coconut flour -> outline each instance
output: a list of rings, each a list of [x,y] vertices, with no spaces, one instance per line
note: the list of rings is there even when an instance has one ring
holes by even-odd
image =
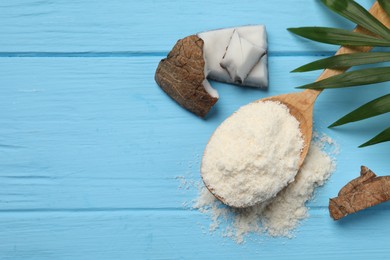
[[[251,103],[242,107],[235,113],[227,119],[216,129],[205,150],[202,162],[201,171],[203,180],[208,188],[228,205],[233,207],[252,206],[260,202],[264,202],[274,197],[295,178],[299,168],[300,154],[304,143],[297,119],[291,115],[287,106],[279,102],[269,101]]]
[[[205,187],[201,187],[199,196],[192,207],[203,213],[210,215],[212,222],[210,225],[210,232],[214,232],[219,228],[222,232],[224,236],[230,237],[239,243],[243,242],[246,234],[251,233],[264,233],[273,236],[281,236],[292,237],[292,230],[297,227],[300,221],[308,216],[308,209],[304,204],[313,197],[314,189],[319,186],[323,185],[335,168],[335,164],[330,155],[324,151],[325,144],[332,145],[333,152],[337,152],[337,148],[329,137],[314,135],[316,141],[313,140],[307,156],[302,167],[293,181],[274,198],[267,202],[243,209],[237,209],[229,207],[223,204],[212,195]]]

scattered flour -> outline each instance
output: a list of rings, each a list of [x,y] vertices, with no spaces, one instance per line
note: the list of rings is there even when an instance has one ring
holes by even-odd
[[[232,238],[238,243],[242,243],[246,234],[251,233],[264,233],[275,237],[279,236],[292,237],[292,231],[296,228],[300,221],[308,217],[308,209],[304,204],[313,197],[315,188],[324,184],[331,174],[335,169],[335,163],[329,154],[333,154],[333,152],[326,153],[324,150],[326,145],[332,145],[331,149],[338,149],[330,138],[324,135],[320,136],[315,134],[311,147],[302,167],[294,180],[273,199],[262,204],[243,209],[238,209],[229,207],[223,204],[212,195],[204,186],[200,189],[200,193],[192,208],[196,209],[211,216],[210,232],[214,232],[218,228],[222,229],[223,235]]]
[[[260,202],[264,202],[274,197],[285,187],[294,180],[299,168],[300,154],[304,143],[297,119],[291,115],[287,106],[278,102],[266,101],[251,103],[242,107],[238,111],[228,118],[216,129],[205,150],[201,168],[202,177],[205,184],[211,192],[219,197],[228,205],[234,207],[245,207],[252,206]]]

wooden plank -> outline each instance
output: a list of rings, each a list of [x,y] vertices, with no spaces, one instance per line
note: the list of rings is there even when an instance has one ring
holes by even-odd
[[[335,51],[337,47],[315,44],[295,37],[286,31],[287,27],[308,26],[339,26],[353,29],[353,26],[330,12],[317,1],[296,0],[293,5],[287,4],[284,0],[264,1],[250,0],[231,2],[227,5],[225,0],[205,1],[194,0],[186,1],[175,0],[165,1],[146,0],[141,2],[115,0],[98,2],[92,0],[82,1],[56,1],[54,5],[44,1],[16,0],[2,0],[0,4],[0,52],[102,52],[113,51],[120,52],[124,51],[133,52],[167,52],[179,38],[201,31],[225,27],[252,24],[265,24],[268,28],[271,53],[281,53]],[[358,1],[367,8],[373,3],[368,0]]]
[[[155,211],[87,212],[21,213],[0,214],[0,250],[2,259],[164,259],[299,259],[359,259],[363,256],[368,256],[373,259],[385,259],[390,252],[386,238],[390,230],[390,224],[387,220],[389,210],[377,211],[371,210],[343,222],[334,222],[320,210],[311,210],[312,217],[306,221],[299,229],[297,236],[293,239],[274,239],[267,237],[251,236],[245,245],[239,246],[229,239],[224,238],[218,233],[211,236],[208,232],[208,226],[210,222],[207,217],[197,212],[181,211]]]
[[[204,147],[215,128],[228,116],[239,107],[259,98],[294,91],[294,86],[315,79],[317,73],[299,74],[288,74],[291,69],[310,60],[315,57],[285,57],[275,56],[270,58],[270,91],[265,91],[224,84],[214,83],[221,96],[216,108],[206,120],[202,120],[182,109],[158,88],[153,78],[155,68],[161,57],[109,58],[0,58],[0,175],[0,211],[89,209],[96,210],[143,208],[181,208],[183,203],[196,197],[196,191],[179,189],[180,181],[177,176],[199,180],[199,164]],[[389,152],[385,144],[363,149],[355,148],[386,125],[389,115],[335,130],[326,129],[327,125],[356,106],[387,92],[386,86],[382,84],[371,88],[350,89],[327,91],[321,94],[315,107],[315,127],[331,135],[341,146],[342,150],[339,158],[338,169],[328,185],[323,188],[313,206],[327,206],[329,196],[335,196],[339,188],[358,174],[360,164],[365,164],[379,174],[390,174],[388,162]]]
[[[331,221],[326,208],[329,197],[334,196],[343,185],[358,174],[360,164],[365,164],[381,175],[390,174],[388,144],[360,149],[355,147],[375,134],[389,122],[390,114],[333,130],[325,127],[358,105],[389,92],[388,84],[323,92],[315,106],[315,128],[328,134],[341,145],[337,171],[327,185],[319,190],[315,201],[309,203],[311,217],[304,222],[294,239],[276,239],[254,236],[241,247],[217,234],[210,236],[208,232],[209,218],[196,211],[186,210],[182,204],[196,198],[196,191],[181,180],[199,180],[199,164],[204,147],[215,128],[237,108],[259,98],[294,91],[294,86],[313,81],[319,73],[289,74],[290,70],[322,55],[328,55],[338,47],[316,44],[293,36],[286,31],[287,27],[311,25],[354,27],[321,6],[318,1],[297,0],[292,4],[282,0],[266,1],[244,0],[236,3],[219,0],[209,1],[150,0],[140,1],[76,1],[2,0],[0,7],[0,259],[314,259],[379,259],[388,257],[389,202],[337,222]],[[158,62],[178,39],[199,31],[237,25],[263,23],[268,27],[270,47],[270,91],[264,91],[214,83],[222,98],[206,121],[199,119],[178,106],[156,86],[153,77]],[[368,0],[357,0],[367,8],[373,3]]]

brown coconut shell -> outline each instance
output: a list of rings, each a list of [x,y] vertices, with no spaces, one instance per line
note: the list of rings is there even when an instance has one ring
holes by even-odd
[[[205,65],[203,54],[203,40],[194,34],[178,41],[166,58],[161,60],[156,71],[155,78],[158,85],[172,98],[183,107],[201,117],[205,117],[213,105],[217,102],[218,98],[211,96],[205,89],[203,82],[205,79],[204,69]]]

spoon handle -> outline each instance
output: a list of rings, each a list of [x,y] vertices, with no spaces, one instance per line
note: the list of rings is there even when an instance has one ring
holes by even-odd
[[[390,18],[377,1],[372,5],[369,11],[376,18],[387,27],[390,28]],[[346,54],[360,52],[368,52],[373,48],[369,46],[348,47],[342,46],[336,53],[335,55]],[[325,69],[322,73],[317,79],[316,82],[342,73],[350,68],[344,68],[346,69],[339,70],[329,69]],[[304,91],[306,96],[311,98],[313,104],[317,97],[322,91],[322,90],[307,89]],[[373,35],[372,33],[358,25],[354,30],[356,32],[362,33],[364,34]]]

